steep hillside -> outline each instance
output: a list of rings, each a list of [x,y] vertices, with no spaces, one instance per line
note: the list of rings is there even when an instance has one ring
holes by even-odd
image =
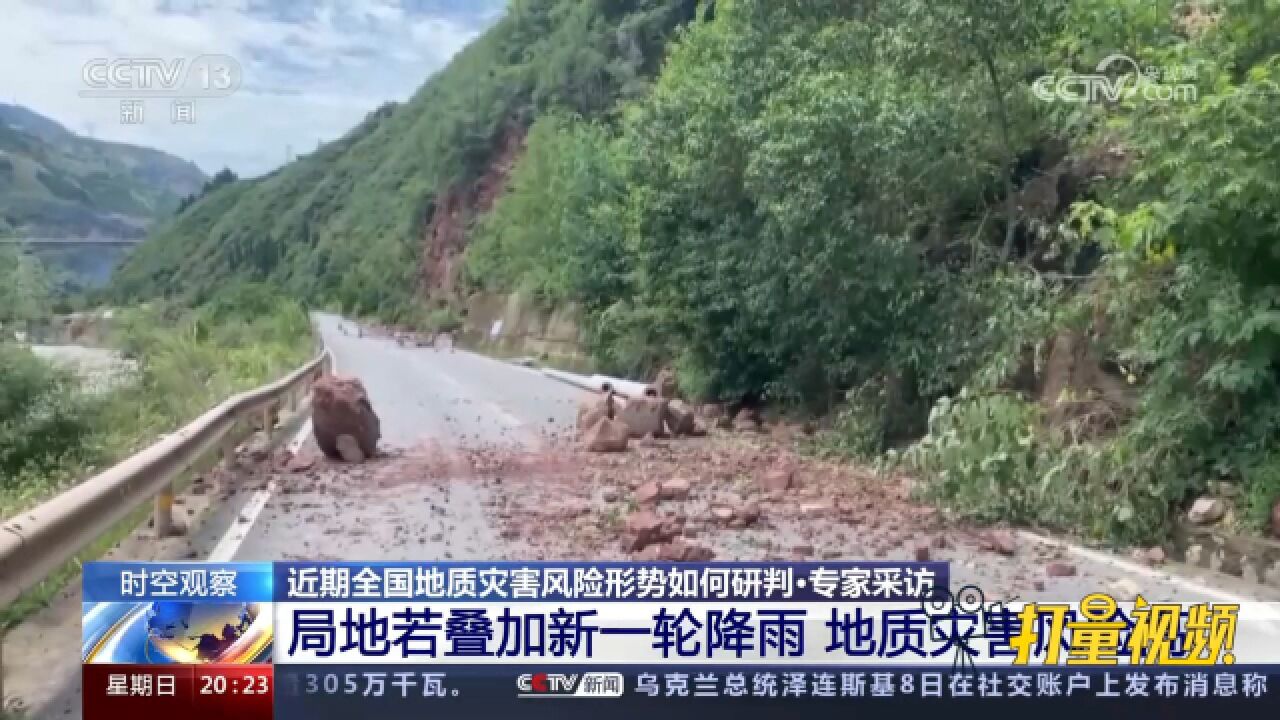
[[[153,149],[97,140],[76,135],[50,119],[20,106],[0,104],[0,236],[61,237],[101,236],[119,238],[143,237],[149,224],[174,212],[183,197],[199,189],[206,178],[194,164]]]
[[[417,289],[447,288],[457,275],[498,295],[521,289],[549,305],[578,307],[590,350],[605,367],[635,375],[674,365],[682,391],[695,399],[786,406],[830,421],[813,449],[880,462],[918,474],[917,490],[954,513],[985,521],[1012,521],[1127,542],[1156,540],[1200,495],[1214,495],[1227,523],[1280,534],[1280,193],[1280,138],[1266,120],[1280,112],[1279,5],[1251,0],[902,0],[888,4],[832,0],[722,0],[670,44],[670,29],[697,16],[695,3],[515,2],[510,15],[402,108],[387,108],[337,144],[262,181],[230,185],[209,195],[147,245],[119,280],[125,294],[210,293],[229,278],[267,278],[310,296],[399,319]],[[1105,70],[1115,96],[1091,100],[1069,92]]]
[[[666,41],[676,28],[696,17],[698,0],[514,0],[504,17],[403,104],[383,106],[345,136],[265,177],[232,184],[208,195],[151,236],[118,272],[113,290],[122,299],[178,294],[202,302],[234,279],[269,281],[310,302],[336,302],[351,311],[402,319],[418,311],[415,298],[450,288],[457,271],[454,260],[478,207],[489,204],[502,185],[506,166],[514,161],[525,128],[541,113],[555,109],[593,117],[607,116],[623,98],[638,97],[659,68]]]

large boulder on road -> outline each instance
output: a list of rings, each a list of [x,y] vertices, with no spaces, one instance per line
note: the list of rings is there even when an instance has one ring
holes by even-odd
[[[617,418],[623,421],[630,429],[631,437],[639,439],[651,435],[655,437],[662,437],[666,435],[665,426],[667,412],[668,401],[661,398],[649,396],[628,399],[617,412]]]
[[[611,388],[606,387],[604,395],[592,395],[584,399],[579,405],[577,416],[577,433],[579,438],[583,438],[591,430],[603,419],[615,419],[617,402]]]
[[[668,432],[675,437],[697,436],[705,433],[698,422],[695,414],[692,409],[679,400],[670,400],[665,410],[666,415],[665,420]]]
[[[344,459],[338,440],[343,435],[350,436],[366,459],[374,457],[380,436],[380,421],[370,403],[364,386],[358,378],[328,375],[315,382],[312,392],[312,420],[314,437],[318,446],[328,457],[339,460]],[[347,457],[352,457],[348,447]]]
[[[603,417],[584,433],[583,443],[586,450],[590,452],[601,453],[618,453],[627,451],[629,437],[629,429],[627,425],[619,420]]]

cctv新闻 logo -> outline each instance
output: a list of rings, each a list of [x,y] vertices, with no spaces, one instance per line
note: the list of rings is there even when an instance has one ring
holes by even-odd
[[[614,698],[621,697],[623,693],[623,679],[621,673],[603,672],[565,673],[553,673],[540,672],[519,675],[516,682],[519,698],[561,697],[584,698]]]
[[[1175,82],[1180,78],[1191,78],[1194,74],[1187,68],[1148,68],[1145,72],[1132,57],[1118,53],[1107,56],[1097,64],[1094,73],[1085,74],[1069,73],[1060,76],[1049,74],[1037,78],[1031,87],[1033,95],[1043,102],[1065,102],[1086,103],[1115,102],[1140,96],[1144,100],[1163,103],[1179,101],[1192,102],[1196,100],[1198,90],[1194,84]]]

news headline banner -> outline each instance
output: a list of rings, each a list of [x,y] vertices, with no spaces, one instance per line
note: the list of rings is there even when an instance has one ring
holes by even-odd
[[[376,601],[489,602],[624,602],[674,600],[689,602],[777,602],[798,603],[827,601],[896,602],[924,600],[949,587],[949,570],[946,563],[894,563],[890,562],[650,564],[615,562],[589,563],[343,563],[276,563],[275,568],[276,602]]]
[[[1280,614],[1274,604],[1155,603],[1097,593],[1059,603],[1000,603],[969,586],[952,593],[946,563],[839,562],[825,563],[289,563],[90,563],[85,572],[85,603],[212,602],[264,602],[274,618],[274,663],[316,665],[429,664],[440,665],[543,663],[558,665],[633,664],[768,664],[780,666],[909,664],[930,667],[951,665],[1280,664]]]

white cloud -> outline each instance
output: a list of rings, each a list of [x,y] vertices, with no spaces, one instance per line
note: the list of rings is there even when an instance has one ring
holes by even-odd
[[[156,147],[194,161],[210,174],[226,164],[242,175],[257,175],[280,165],[290,145],[294,153],[310,152],[318,141],[333,140],[387,100],[404,100],[495,17],[504,0],[477,0],[466,14],[429,9],[412,10],[396,0],[326,0],[310,3],[275,0],[273,5],[253,0],[9,0],[0,27],[0,100],[21,104],[57,120],[76,132],[92,132],[95,137]],[[238,59],[243,71],[243,87],[232,97],[196,100],[196,124],[172,124],[170,100],[146,99],[142,125],[121,124],[120,100],[81,98],[83,65],[91,59],[130,56],[191,59],[203,54],[226,54]]]

